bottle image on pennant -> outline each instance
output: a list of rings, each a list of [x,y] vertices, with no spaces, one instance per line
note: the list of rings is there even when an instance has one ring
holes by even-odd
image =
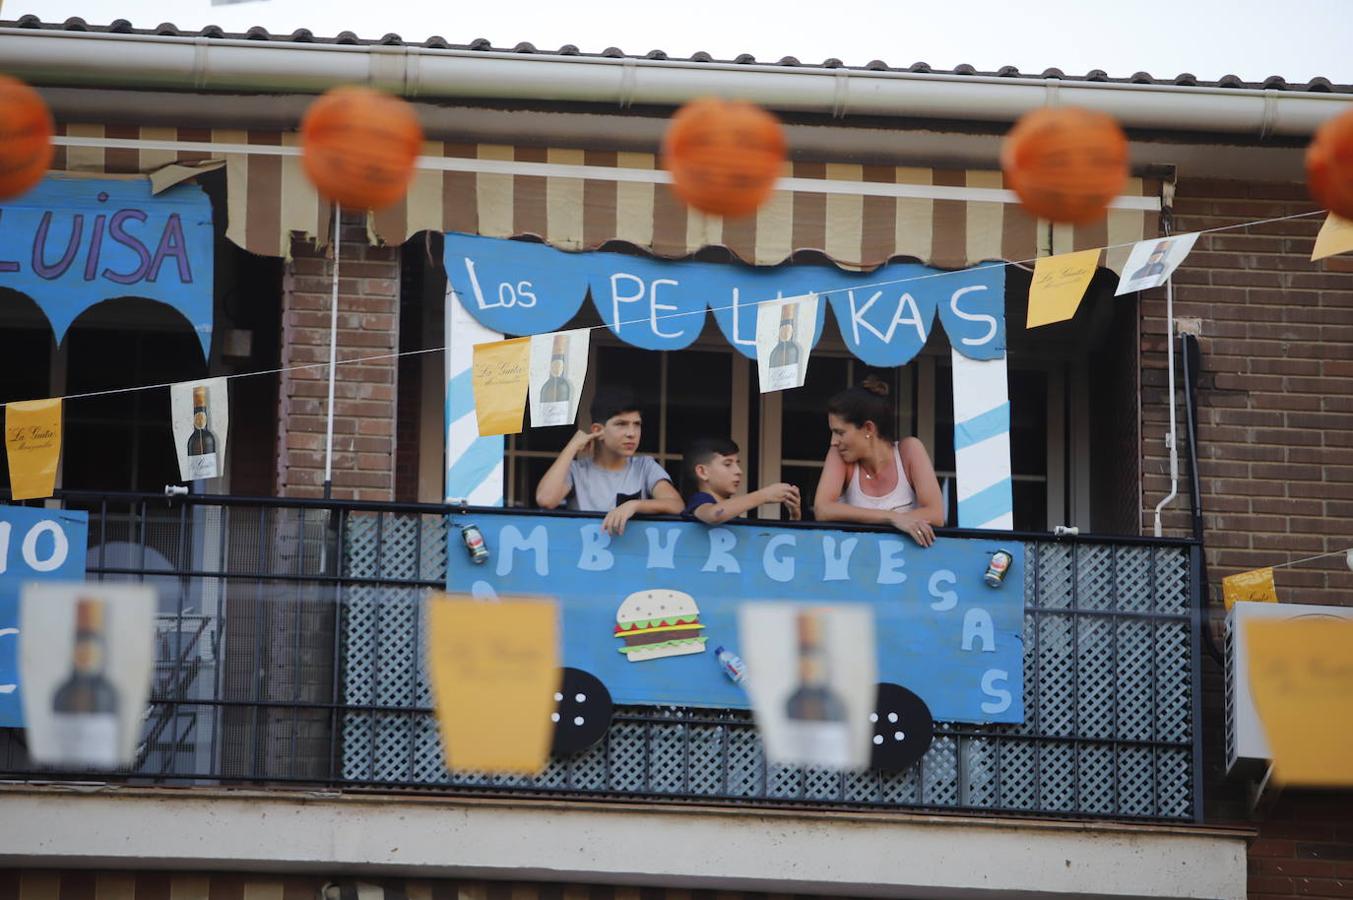
[[[207,389],[203,386],[195,386],[192,391],[193,403],[193,429],[188,439],[186,447],[189,474],[192,480],[218,477],[219,473],[216,437],[209,427]]]
[[[798,303],[790,303],[782,306],[777,342],[771,350],[768,361],[769,389],[774,390],[796,387],[798,384],[801,350],[796,340]]]
[[[574,388],[567,378],[568,362],[568,337],[565,333],[554,334],[548,377],[540,389],[540,421],[532,424],[543,426],[565,425],[570,423],[570,407]]]
[[[118,765],[120,753],[119,697],[116,690],[105,674],[105,603],[101,600],[83,597],[77,600],[72,673],[55,693],[52,705],[52,716],[54,764],[85,768],[113,769]]]
[[[830,687],[829,665],[825,642],[825,624],[820,612],[805,608],[797,613],[798,653],[798,684],[787,700],[785,708],[789,746],[796,762],[801,764],[840,768],[847,768],[851,762],[850,734],[845,701]]]

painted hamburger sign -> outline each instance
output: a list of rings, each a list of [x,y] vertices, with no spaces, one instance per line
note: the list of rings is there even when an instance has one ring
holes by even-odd
[[[693,597],[677,590],[650,590],[630,594],[619,607],[616,616],[615,636],[623,640],[624,645],[618,648],[632,662],[704,652],[706,639],[699,618],[699,609]]]
[[[750,601],[785,601],[810,604],[865,603],[873,608],[879,681],[903,686],[921,697],[936,721],[1017,723],[1023,720],[1024,546],[1007,540],[942,537],[926,550],[893,531],[781,526],[763,522],[731,523],[723,527],[668,520],[632,521],[623,535],[612,537],[601,530],[599,517],[477,509],[451,516],[448,590],[480,597],[523,595],[556,598],[560,607],[562,664],[595,676],[617,704],[749,708],[748,696],[723,671],[705,643],[740,653],[737,608]],[[474,522],[492,553],[487,564],[474,565],[459,544],[460,526]],[[982,581],[993,555],[1003,548],[1013,555],[1008,575],[997,588]]]

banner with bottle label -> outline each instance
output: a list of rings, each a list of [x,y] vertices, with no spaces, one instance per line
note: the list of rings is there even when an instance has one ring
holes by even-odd
[[[217,377],[173,384],[170,388],[172,432],[182,481],[193,481],[220,477],[224,472],[229,424],[229,390],[227,377]]]
[[[529,379],[530,343],[527,337],[474,345],[472,374],[474,403],[480,437],[521,433]]]
[[[24,583],[52,580],[68,581],[83,578],[85,571],[88,536],[88,512],[12,506],[0,506],[0,727],[23,727],[24,720],[20,697],[19,643],[21,638],[20,593]]]
[[[818,298],[814,293],[802,296],[758,304],[756,327],[756,352],[760,392],[764,393],[801,387],[805,380],[809,356],[816,341]]]
[[[685,522],[632,522],[623,535],[612,538],[600,530],[600,517],[557,517],[519,512],[484,510],[450,516],[447,590],[486,599],[496,596],[550,596],[560,604],[562,664],[589,672],[607,687],[615,703],[749,709],[748,696],[724,674],[714,649],[720,647],[741,656],[736,609],[745,602],[763,600],[830,605],[862,602],[873,609],[878,681],[898,684],[920,695],[937,721],[1020,722],[1023,718],[1024,547],[1017,542],[942,537],[925,550],[898,533],[779,528],[765,522],[730,523],[720,528]],[[474,523],[483,535],[487,558],[476,564],[466,549],[460,526]],[[983,579],[994,553],[1002,548],[1012,555],[1012,563],[993,589]]]
[[[177,311],[197,334],[205,359],[209,354],[213,324],[214,284],[214,235],[211,204],[201,186],[182,183],[155,195],[149,178],[92,178],[50,174],[31,191],[0,203],[0,288],[9,288],[29,296],[48,318],[58,345],[77,316],[102,301],[131,296],[157,301]]]
[[[153,665],[155,589],[147,585],[112,584],[105,582],[42,582],[26,584],[22,591],[20,661],[28,754],[35,763],[64,770],[108,770],[131,765],[140,738]]]
[[[531,427],[544,427],[573,425],[576,420],[579,402],[587,375],[590,338],[590,329],[578,329],[532,336],[530,349],[529,402]]]
[[[58,398],[30,401],[11,401],[5,408],[5,435],[10,483],[10,497],[14,500],[40,499],[52,496],[60,458],[62,435],[62,400]]]
[[[1147,290],[1163,285],[1189,254],[1200,233],[1194,232],[1141,241],[1133,246],[1123,268],[1115,296],[1120,296],[1131,292]]]
[[[816,605],[761,602],[743,604],[739,610],[739,636],[750,674],[745,683],[767,759],[771,764],[861,770],[869,767],[873,729],[869,718],[875,707],[877,684],[873,608],[865,604]]]
[[[543,244],[449,233],[445,241],[444,258],[449,294],[459,298],[468,313],[488,329],[509,335],[531,335],[556,331],[571,320],[589,295],[600,319],[611,332],[626,343],[650,350],[679,350],[692,344],[703,330],[708,310],[729,343],[750,360],[756,358],[757,307],[762,302],[815,294],[828,302],[819,304],[813,328],[814,342],[821,335],[826,307],[831,306],[840,333],[850,352],[871,366],[890,367],[906,364],[922,350],[938,317],[957,352],[978,360],[1005,356],[1004,266],[990,264],[952,273],[913,263],[890,263],[868,273],[848,272],[833,266],[782,265],[773,267],[663,260],[610,252],[568,253]]]
[[[538,599],[514,599],[488,604],[463,595],[432,594],[425,603],[428,638],[425,645],[426,661],[448,769],[503,773],[537,774],[548,764],[557,694],[561,678],[558,660],[558,611],[553,601]]]

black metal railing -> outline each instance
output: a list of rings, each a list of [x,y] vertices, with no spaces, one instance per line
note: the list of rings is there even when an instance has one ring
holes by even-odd
[[[90,511],[89,578],[152,583],[160,595],[151,701],[135,763],[129,770],[100,778],[148,783],[252,783],[465,793],[942,810],[1160,821],[1201,821],[1200,646],[1197,543],[1177,540],[1009,535],[1025,543],[1024,724],[983,726],[939,723],[932,748],[916,767],[894,775],[793,769],[766,765],[751,717],[741,711],[621,706],[604,741],[580,755],[556,759],[535,779],[453,772],[444,769],[421,656],[420,601],[427,591],[445,584],[447,506],[267,498],[64,493],[65,506]],[[0,729],[0,776],[11,778],[90,780],[90,774],[37,770],[28,763],[21,732]]]

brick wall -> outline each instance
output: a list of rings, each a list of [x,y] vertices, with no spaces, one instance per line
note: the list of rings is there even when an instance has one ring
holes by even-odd
[[[1202,374],[1199,392],[1199,461],[1213,599],[1220,601],[1219,584],[1224,575],[1353,545],[1353,257],[1308,261],[1321,216],[1202,236],[1175,278],[1175,317],[1201,319]],[[1185,180],[1177,186],[1175,232],[1184,232],[1308,211],[1314,207],[1302,185]],[[1144,484],[1142,527],[1149,534],[1154,506],[1169,492],[1168,454],[1162,439],[1168,428],[1165,356],[1165,294],[1161,289],[1143,296],[1142,377]],[[1287,603],[1353,604],[1353,574],[1339,557],[1277,571],[1278,594]],[[1168,535],[1189,533],[1182,395],[1180,394],[1181,496],[1164,518]]]
[[[1248,885],[1250,897],[1259,900],[1284,897],[1353,897],[1353,802],[1348,793],[1294,793],[1281,796],[1267,812],[1259,838],[1251,845],[1248,856]]]
[[[365,223],[359,215],[344,215],[341,235],[338,358],[335,398],[333,495],[339,499],[394,500],[396,444],[397,360],[393,358],[345,365],[342,360],[394,353],[398,347],[399,289],[398,249],[368,246]],[[277,491],[283,496],[318,496],[322,494],[326,416],[327,370],[323,365],[280,376]],[[283,283],[281,367],[327,362],[330,323],[331,269],[323,251],[296,240]]]
[[[1203,236],[1175,278],[1175,317],[1201,319],[1198,447],[1213,626],[1220,626],[1223,575],[1353,545],[1353,257],[1308,261],[1321,216]],[[1209,821],[1256,824],[1260,834],[1249,850],[1249,888],[1251,897],[1353,897],[1353,792],[1284,793],[1251,815],[1247,785],[1224,778],[1222,677],[1219,665],[1204,660],[1204,723],[1205,786]],[[1142,296],[1143,532],[1151,533],[1154,506],[1169,491],[1169,463],[1163,437],[1168,428],[1164,290]],[[1185,180],[1177,185],[1175,232],[1185,232],[1308,211],[1313,207],[1302,185]],[[1340,556],[1277,571],[1277,589],[1283,602],[1353,605],[1353,576]],[[1181,495],[1164,516],[1167,535],[1190,533],[1183,394],[1179,396]]]

